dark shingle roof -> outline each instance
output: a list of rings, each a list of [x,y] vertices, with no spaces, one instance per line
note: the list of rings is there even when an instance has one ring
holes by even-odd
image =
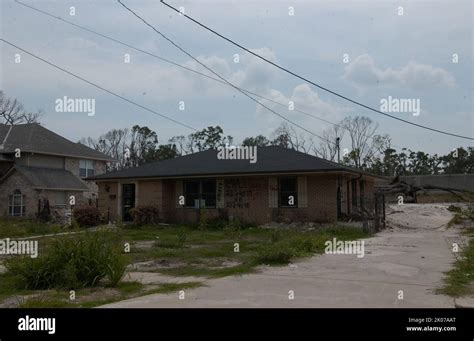
[[[246,160],[218,160],[216,150],[209,150],[176,158],[147,164],[139,167],[126,169],[108,173],[88,178],[88,180],[131,178],[162,177],[198,176],[215,175],[245,174],[266,173],[310,172],[329,171],[346,171],[354,173],[365,173],[362,171],[348,167],[307,154],[293,150],[275,146],[257,148],[257,162],[253,164]]]
[[[31,124],[22,124],[13,126],[0,124],[0,145],[4,143],[3,149],[0,149],[0,153],[13,153],[17,147],[23,152],[32,152],[36,153],[57,155],[108,161],[114,160],[104,154],[79,143],[75,143],[51,131],[36,123]]]
[[[26,177],[31,184],[33,188],[39,189],[58,190],[63,190],[85,191],[89,189],[81,180],[68,171],[63,169],[58,169],[34,167],[15,166],[14,169]]]

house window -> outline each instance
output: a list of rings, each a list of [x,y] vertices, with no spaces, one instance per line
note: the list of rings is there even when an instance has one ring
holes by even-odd
[[[80,177],[85,178],[94,175],[95,163],[93,160],[80,160],[79,163],[79,173]]]
[[[67,207],[67,192],[63,191],[54,191],[52,192],[51,193],[50,199],[52,202],[52,206],[59,207]]]
[[[279,179],[279,207],[298,207],[297,198],[298,200],[298,188],[297,190],[298,185],[296,177],[284,177]]]
[[[24,195],[22,195],[20,190],[15,190],[13,194],[9,196],[9,215],[12,216],[24,216],[26,213],[25,200]]]
[[[185,203],[185,207],[190,208],[216,208],[216,179],[211,179],[209,180],[199,180],[185,181],[184,183]]]

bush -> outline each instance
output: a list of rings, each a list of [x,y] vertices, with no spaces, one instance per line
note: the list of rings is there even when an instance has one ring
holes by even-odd
[[[52,244],[43,255],[37,258],[24,257],[18,258],[12,258],[6,261],[5,265],[8,271],[15,277],[17,285],[23,289],[49,289],[53,288],[72,289],[97,286],[101,280],[106,278],[114,286],[119,282],[125,273],[126,265],[126,257],[122,253],[122,246],[119,240],[114,238],[112,232],[90,232],[72,237],[67,236],[54,240]]]
[[[452,205],[451,205],[446,209],[451,212],[456,212],[460,213],[462,210],[462,208],[458,206]]]
[[[294,254],[294,250],[290,248],[283,248],[275,244],[276,245],[269,246],[258,252],[255,258],[255,262],[258,264],[266,264],[271,265],[288,264],[293,256]]]
[[[149,224],[155,224],[159,222],[159,211],[157,207],[149,205],[148,206],[142,205],[144,206],[138,206],[130,210],[130,214],[133,220],[133,223],[138,226]]]
[[[80,207],[74,208],[73,212],[73,216],[75,220],[79,225],[83,227],[87,227],[96,226],[100,224],[100,213],[98,209],[98,208],[91,206],[86,206],[84,207]]]

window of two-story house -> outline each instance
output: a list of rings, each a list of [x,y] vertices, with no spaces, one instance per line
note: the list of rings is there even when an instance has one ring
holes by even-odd
[[[94,173],[95,165],[95,161],[93,160],[80,160],[79,163],[79,175],[81,178],[85,178],[91,176],[92,176],[96,173]]]
[[[51,205],[57,207],[66,208],[67,206],[67,192],[63,191],[52,191],[50,197]]]
[[[215,179],[207,179],[205,180],[194,180],[184,181],[185,207],[190,208],[215,208],[216,206],[217,188]]]
[[[298,181],[297,177],[280,177],[279,180],[279,184],[278,188],[279,194],[279,207],[298,207]]]
[[[22,192],[18,189],[14,191],[12,195],[9,195],[9,215],[12,216],[22,216],[26,215],[25,196],[21,193]]]

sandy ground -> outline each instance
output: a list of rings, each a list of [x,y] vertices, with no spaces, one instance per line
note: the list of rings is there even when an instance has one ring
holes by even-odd
[[[205,307],[313,307],[317,308],[332,307],[454,307],[453,298],[433,293],[435,289],[441,285],[444,272],[450,269],[457,254],[452,252],[452,242],[461,245],[466,242],[460,235],[460,230],[456,228],[445,229],[453,214],[446,210],[448,205],[438,204],[407,204],[402,206],[392,206],[388,208],[387,222],[391,227],[379,233],[374,237],[365,240],[365,256],[359,259],[354,255],[326,255],[316,256],[285,267],[262,267],[260,273],[204,281],[206,286],[186,291],[184,299],[179,299],[178,293],[168,294],[155,294],[127,300],[103,306],[104,307],[146,307],[150,308],[167,307],[186,307],[190,308]],[[151,282],[160,281],[160,275],[141,273],[142,279]]]

